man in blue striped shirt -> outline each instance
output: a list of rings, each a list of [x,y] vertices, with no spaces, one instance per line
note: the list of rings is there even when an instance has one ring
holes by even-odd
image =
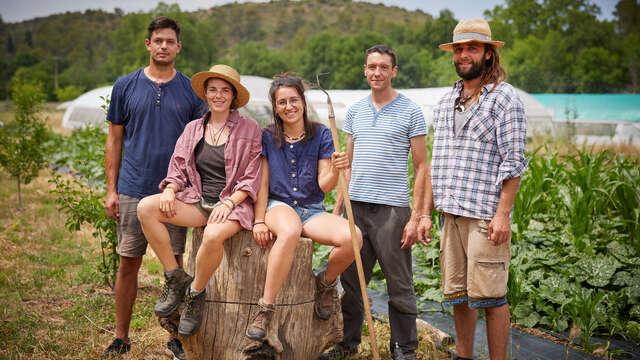
[[[385,45],[376,45],[366,51],[364,73],[371,88],[371,95],[359,101],[348,110],[343,131],[348,132],[347,151],[352,165],[346,175],[350,178],[349,191],[356,225],[363,231],[363,243],[361,254],[365,280],[369,283],[374,265],[378,261],[387,281],[387,289],[389,297],[390,348],[392,355],[397,345],[403,354],[394,359],[415,359],[415,350],[418,344],[416,325],[417,312],[411,264],[411,248],[417,239],[417,229],[421,215],[426,175],[426,126],[422,111],[418,105],[391,87],[391,81],[398,73],[395,50]],[[356,267],[354,262],[340,277],[345,293],[342,299],[344,327],[344,339],[328,354],[327,358],[344,358],[356,353],[360,343],[363,320],[363,307]],[[410,150],[414,167],[414,209],[410,210],[410,197],[408,173],[408,158]],[[342,209],[342,200],[339,195],[333,213],[339,213]]]

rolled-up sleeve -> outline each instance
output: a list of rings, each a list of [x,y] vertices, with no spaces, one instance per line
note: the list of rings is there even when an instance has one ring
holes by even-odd
[[[508,179],[519,177],[526,171],[529,159],[525,157],[526,145],[526,116],[523,103],[514,91],[508,98],[503,114],[498,116],[498,120],[496,126],[496,130],[498,150],[501,156],[502,160],[500,164],[497,181],[497,185]]]

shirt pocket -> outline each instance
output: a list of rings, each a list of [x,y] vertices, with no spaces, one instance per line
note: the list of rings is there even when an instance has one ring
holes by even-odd
[[[300,174],[299,185],[303,190],[306,195],[310,195],[317,186],[318,164],[318,156],[315,154],[304,154],[299,165],[300,166],[299,173]]]
[[[473,140],[478,141],[485,143],[494,143],[496,140],[496,130],[493,117],[490,113],[479,111],[470,121],[469,126],[470,130],[470,134]]]

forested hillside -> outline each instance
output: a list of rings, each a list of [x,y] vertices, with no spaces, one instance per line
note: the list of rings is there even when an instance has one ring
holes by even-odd
[[[189,75],[206,69],[214,63],[223,62],[238,68],[241,73],[270,77],[282,71],[295,71],[312,80],[317,72],[330,72],[325,85],[331,88],[363,88],[367,85],[362,74],[363,50],[376,43],[386,43],[398,50],[400,72],[394,83],[396,87],[416,87],[449,86],[457,77],[451,65],[451,56],[437,48],[438,44],[450,41],[453,28],[458,20],[450,11],[432,14],[375,4],[342,0],[274,1],[268,3],[234,3],[194,12],[182,12],[178,6],[161,3],[150,13],[124,13],[116,8],[113,13],[101,11],[69,12],[17,23],[0,23],[0,47],[5,50],[0,62],[0,98],[6,98],[12,79],[41,83],[50,100],[67,100],[84,91],[100,85],[112,83],[116,78],[148,63],[148,54],[144,47],[147,25],[154,16],[167,15],[178,19],[183,29],[183,49],[177,60],[177,68]],[[640,49],[640,5],[637,0],[619,0],[613,21],[597,20],[600,9],[588,0],[506,0],[504,4],[479,14],[491,23],[494,39],[507,41],[501,54],[511,83],[530,92],[589,93],[616,92],[637,92]]]

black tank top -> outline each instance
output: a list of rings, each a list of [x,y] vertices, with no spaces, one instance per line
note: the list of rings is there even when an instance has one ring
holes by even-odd
[[[224,153],[225,144],[214,146],[209,144],[202,138],[195,148],[195,160],[196,168],[201,178],[203,194],[203,198],[208,202],[215,202],[219,201],[219,197],[226,184],[226,177]]]

